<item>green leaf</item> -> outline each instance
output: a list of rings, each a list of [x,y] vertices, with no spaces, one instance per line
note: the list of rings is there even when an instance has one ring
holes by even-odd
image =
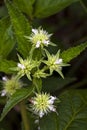
[[[48,114],[48,115],[43,117],[43,118],[40,119],[40,130],[59,130],[58,127],[58,118],[56,113],[50,113],[52,114]]]
[[[44,18],[54,14],[62,10],[66,7],[75,2],[80,1],[78,0],[38,0],[36,1],[35,12],[35,16],[39,18]]]
[[[14,4],[10,1],[9,0],[5,0],[6,2],[6,3],[8,10],[11,20],[15,33],[16,39],[17,39],[18,47],[18,51],[25,57],[28,55],[31,47],[31,44],[29,42],[24,36],[29,36],[29,35],[31,31],[31,27],[28,20],[26,18],[21,12],[15,5],[16,4]]]
[[[32,17],[33,9],[33,5],[35,0],[31,1],[33,0],[14,0],[14,2],[21,10],[23,12],[30,16],[31,20],[33,16]]]
[[[62,58],[64,62],[68,62],[75,58],[76,57],[83,51],[84,51],[87,46],[87,42],[83,43],[82,44],[75,47],[70,48],[62,52],[60,57]]]
[[[1,115],[0,121],[4,120],[3,119],[12,108],[24,99],[26,99],[33,91],[33,87],[29,87],[31,88],[22,88],[21,90],[17,90],[10,98],[7,102],[7,104],[5,106]]]
[[[76,90],[64,92],[59,98],[61,102],[58,104],[59,122],[59,129],[57,130],[87,130],[87,89],[85,90]]]
[[[10,23],[10,21],[8,17],[6,17],[0,20],[0,58],[2,58],[2,59],[7,57],[8,55],[12,50],[15,44],[15,41],[13,37],[12,30]]]
[[[85,12],[87,13],[87,0],[80,0],[80,2]]]
[[[43,91],[51,92],[55,92],[55,91],[63,89],[65,86],[75,81],[77,79],[75,78],[71,78],[67,77],[63,79],[61,78],[57,78],[59,77],[55,78],[57,77],[51,77],[44,80],[43,78]]]
[[[0,71],[5,73],[10,74],[13,72],[10,68],[12,68],[16,66],[16,62],[10,60],[10,61],[3,59],[5,60],[0,60]]]

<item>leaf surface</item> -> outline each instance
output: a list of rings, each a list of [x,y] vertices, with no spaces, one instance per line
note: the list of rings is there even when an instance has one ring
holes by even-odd
[[[66,50],[61,53],[61,57],[64,61],[65,62],[69,62],[70,61],[79,55],[81,55],[79,54],[87,48],[87,42],[83,43],[82,44],[75,47],[72,47]]]
[[[9,17],[6,17],[0,20],[0,59],[6,58],[8,55],[12,50],[14,48],[15,42],[13,35],[12,28],[10,24],[10,22]]]
[[[87,130],[87,90],[72,90],[70,91],[64,92],[59,98],[61,102],[58,105],[59,121],[59,130]]]
[[[35,11],[35,16],[39,18],[44,18],[54,14],[57,13],[62,10],[66,7],[72,4],[73,3],[79,1],[77,0],[38,0],[36,1],[36,5],[35,8],[36,6]]]
[[[28,20],[26,18],[19,9],[19,8],[14,5],[16,4],[14,4],[10,1],[9,0],[5,0],[6,2],[6,3],[8,10],[11,20],[15,33],[15,34],[17,41],[18,47],[18,51],[25,57],[28,55],[31,47],[31,44],[29,42],[24,36],[29,36],[31,31],[31,27]]]
[[[3,119],[12,108],[24,99],[26,99],[33,91],[33,87],[29,87],[31,88],[23,88],[19,90],[16,91],[10,98],[7,102],[7,104],[5,106],[1,115],[0,121]]]
[[[5,60],[0,60],[0,71],[5,73],[10,74],[13,72],[10,68],[16,67],[16,62],[15,62],[11,60],[9,60],[11,61],[7,60],[3,59]]]

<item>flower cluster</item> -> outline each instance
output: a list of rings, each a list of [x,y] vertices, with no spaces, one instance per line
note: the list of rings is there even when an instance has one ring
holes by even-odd
[[[56,112],[56,106],[54,105],[56,100],[58,100],[56,97],[52,96],[49,94],[41,92],[42,82],[41,78],[45,78],[48,76],[52,75],[54,70],[55,71],[58,72],[61,77],[64,78],[62,71],[62,67],[67,66],[69,65],[67,64],[65,64],[60,56],[60,50],[54,55],[55,54],[50,54],[46,49],[45,47],[48,47],[48,45],[53,45],[53,43],[51,43],[50,38],[52,34],[49,34],[41,28],[37,28],[39,29],[32,29],[32,32],[30,36],[25,36],[25,38],[27,38],[32,45],[31,49],[28,56],[24,59],[19,55],[18,56],[18,60],[19,60],[16,67],[10,69],[12,69],[12,70],[17,72],[17,73],[16,77],[12,77],[11,79],[3,78],[4,82],[4,89],[1,94],[2,96],[7,95],[11,96],[12,95],[16,92],[16,90],[21,88],[24,85],[20,82],[20,78],[26,75],[29,80],[33,82],[33,83],[32,87],[36,87],[36,89],[33,89],[39,93],[36,93],[35,97],[32,97],[30,100],[31,104],[31,108],[34,114],[38,115],[41,118],[46,114],[50,112]],[[40,59],[36,57],[38,56],[36,55],[35,55],[37,51],[40,51],[42,56]],[[44,52],[44,56],[43,54]]]
[[[50,73],[52,76],[53,71],[57,71],[63,79],[64,77],[62,73],[62,67],[70,65],[68,64],[63,63],[63,59],[61,58],[60,57],[60,50],[59,50],[56,55],[51,55],[47,50],[46,52],[48,60],[44,61],[44,62],[48,67],[50,69]]]
[[[20,61],[17,65],[17,67],[13,68],[13,70],[18,72],[17,76],[21,78],[22,76],[26,75],[27,76],[29,80],[33,80],[31,78],[32,69],[34,69],[34,68],[39,66],[40,62],[41,61],[34,60],[29,57],[28,58],[24,60],[18,55],[19,61]]]
[[[15,77],[13,77],[10,79],[6,78],[8,77],[3,77],[3,84],[4,88],[1,93],[1,96],[5,96],[5,95],[9,96],[13,95],[16,91],[16,90],[20,89],[23,85],[22,82]]]
[[[56,112],[56,108],[54,104],[54,103],[57,98],[52,96],[49,95],[51,94],[43,93],[36,93],[36,96],[31,99],[32,106],[31,104],[32,111],[35,112],[33,113],[39,116],[41,118],[46,114],[48,114],[46,113],[53,111],[51,112]]]

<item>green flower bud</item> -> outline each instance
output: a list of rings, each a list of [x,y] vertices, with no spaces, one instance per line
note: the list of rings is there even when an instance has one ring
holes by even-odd
[[[17,75],[19,78],[25,75],[26,75],[29,80],[33,80],[31,78],[32,69],[35,69],[33,68],[38,67],[41,62],[41,61],[34,60],[29,57],[28,58],[24,60],[18,55],[19,60],[19,64],[18,62],[17,67],[13,68],[14,71],[18,71]]]
[[[53,72],[53,71],[57,71],[61,76],[63,79],[64,77],[62,73],[62,68],[63,66],[67,66],[70,64],[67,64],[63,63],[63,59],[59,58],[60,52],[60,50],[59,50],[56,55],[50,55],[50,54],[47,50],[46,53],[48,60],[47,61],[43,61],[48,67],[50,70],[50,74],[54,73]]]
[[[40,70],[38,69],[34,74],[33,76],[36,78],[45,78],[49,75],[44,72],[44,69]]]
[[[4,81],[3,82],[4,90],[2,90],[1,96],[5,96],[5,95],[9,96],[13,95],[16,91],[16,90],[20,89],[23,85],[22,82],[15,77],[10,78],[12,79],[3,78]]]

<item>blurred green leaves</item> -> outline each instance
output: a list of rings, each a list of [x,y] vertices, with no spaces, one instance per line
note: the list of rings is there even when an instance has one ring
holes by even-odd
[[[14,72],[10,69],[16,66],[16,62],[15,62],[11,60],[9,61],[5,59],[3,60],[1,60],[0,63],[0,71],[5,73],[10,74]]]
[[[86,13],[87,13],[87,0],[80,0],[80,2],[82,6]]]
[[[30,97],[30,95],[33,91],[33,87],[29,87],[31,88],[22,88],[21,90],[17,90],[17,92],[16,92],[11,96],[7,102],[7,104],[5,106],[1,115],[0,121],[4,118],[9,111],[17,104],[28,97],[29,95]]]
[[[59,120],[59,129],[57,130],[87,130],[87,90],[70,90],[72,91],[67,91],[62,94],[59,98],[61,102],[60,102],[58,106]]]
[[[14,0],[15,5],[17,5],[21,10],[21,11],[25,13],[32,19],[33,15],[32,12],[33,14],[33,5],[35,0]]]
[[[70,5],[75,2],[80,1],[78,0],[38,0],[36,1],[35,10],[35,14],[34,15],[39,18],[44,18],[52,15],[56,13],[57,13],[62,10],[66,7]]]
[[[87,46],[87,42],[83,43],[82,44],[75,47],[72,47],[66,50],[61,53],[61,58],[65,61],[63,62],[67,62],[66,63],[70,61],[76,57],[83,51],[84,51]]]
[[[0,20],[0,59],[6,58],[8,55],[12,50],[15,44],[15,42],[12,31],[12,27],[10,22],[9,17],[6,17]]]
[[[13,26],[15,33],[15,34],[17,41],[18,46],[18,50],[25,58],[29,53],[31,45],[30,44],[24,36],[28,36],[29,35],[31,31],[31,27],[29,22],[26,18],[21,12],[11,1],[7,0],[5,0],[8,10],[11,20],[11,22]]]

